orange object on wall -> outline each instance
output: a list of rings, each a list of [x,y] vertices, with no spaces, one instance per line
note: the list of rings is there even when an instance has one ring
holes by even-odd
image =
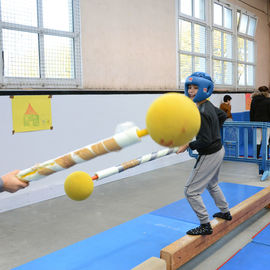
[[[247,94],[245,94],[246,104],[246,110],[250,111],[248,110],[250,110],[251,100],[251,94],[249,93]]]

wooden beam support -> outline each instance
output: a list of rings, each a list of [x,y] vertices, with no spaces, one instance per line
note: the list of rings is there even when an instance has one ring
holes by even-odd
[[[167,270],[175,270],[181,266],[206,249],[225,235],[234,229],[239,225],[247,220],[262,209],[267,206],[270,202],[270,186],[269,186],[234,207],[230,209],[233,219],[230,221],[226,221],[222,219],[218,218],[214,218],[211,223],[213,229],[213,233],[211,235],[203,236],[193,236],[187,235],[174,242],[161,250],[160,257],[166,261]]]
[[[163,260],[159,258],[155,257],[152,257],[137,266],[136,267],[131,269],[132,270],[166,270],[166,262]]]

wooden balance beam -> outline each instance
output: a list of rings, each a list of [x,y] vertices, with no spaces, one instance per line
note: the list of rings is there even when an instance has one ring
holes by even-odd
[[[212,219],[211,224],[214,232],[210,235],[202,236],[193,236],[187,235],[174,242],[161,250],[160,254],[160,258],[165,260],[166,264],[167,270],[175,270],[209,247],[210,246],[239,225],[247,220],[265,207],[269,207],[270,199],[270,186],[269,186],[242,202],[230,209],[233,218],[230,222],[219,218]]]

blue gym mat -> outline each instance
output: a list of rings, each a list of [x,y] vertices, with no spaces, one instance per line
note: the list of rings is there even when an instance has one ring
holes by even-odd
[[[252,241],[255,243],[259,243],[264,244],[270,246],[270,223],[268,226],[264,228],[261,232],[254,237]]]
[[[108,230],[62,249],[15,268],[18,270],[41,270],[45,269],[70,270],[85,270],[83,269],[94,270],[106,269],[115,270],[127,270],[134,267],[153,256],[160,257],[160,250],[185,235],[186,231],[198,224],[198,220],[185,199],[176,202],[157,210],[134,219]],[[221,187],[229,203],[230,208],[261,190],[262,188],[258,187],[227,183],[220,183]],[[217,209],[207,191],[203,195],[205,203],[209,210],[209,214],[214,213]]]
[[[156,215],[146,214],[108,230],[72,245],[30,262],[14,269],[41,270],[62,270],[73,269],[82,270],[86,269],[97,270],[105,269],[126,270],[130,269],[134,267],[153,256],[160,257],[160,250],[185,235],[187,230],[196,225],[164,217],[154,216]]]
[[[270,224],[267,226],[253,238],[253,240],[243,248],[221,267],[217,269],[227,270],[225,269],[232,270],[250,269],[255,270],[264,270],[269,269],[270,247]]]
[[[233,257],[221,267],[217,269],[226,270],[264,270],[269,269],[270,247],[269,245],[260,244],[258,243],[250,242]]]
[[[152,212],[150,214],[167,217],[183,221],[190,222],[197,224],[199,224],[199,220],[191,208],[187,200],[183,198],[183,200],[178,201]],[[228,183],[219,183],[220,186],[229,204],[230,209],[231,208],[263,189],[262,187],[251,186],[238,184]],[[219,210],[215,205],[212,198],[208,192],[204,192],[202,195],[203,200],[208,211],[210,217]]]

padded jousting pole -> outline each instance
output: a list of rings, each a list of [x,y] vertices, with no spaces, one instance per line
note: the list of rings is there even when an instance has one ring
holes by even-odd
[[[114,166],[97,172],[91,177],[88,173],[81,171],[76,171],[72,173],[67,177],[64,185],[65,191],[69,198],[79,201],[84,200],[90,196],[93,192],[94,188],[93,180],[100,180],[107,177],[120,173],[126,170],[156,159],[175,153],[176,153],[179,147],[175,147],[173,148],[168,148],[160,150],[159,151],[144,155],[140,157],[123,163],[117,166]]]
[[[175,147],[173,148],[168,148],[157,151],[152,153],[146,154],[140,157],[123,163],[117,166],[115,166],[96,172],[94,176],[90,178],[94,180],[100,180],[107,177],[111,176],[115,174],[120,173],[126,170],[142,164],[151,161],[177,152],[178,148],[179,147]]]
[[[147,130],[140,130],[136,127],[127,130],[116,134],[112,137],[103,140],[93,144],[88,145],[79,149],[63,155],[54,159],[49,160],[24,170],[20,171],[17,176],[20,180],[29,181],[38,180],[44,177],[52,174],[59,171],[70,168],[74,165],[90,160],[98,156],[114,151],[118,151],[123,148],[141,141],[141,137],[147,135]]]

